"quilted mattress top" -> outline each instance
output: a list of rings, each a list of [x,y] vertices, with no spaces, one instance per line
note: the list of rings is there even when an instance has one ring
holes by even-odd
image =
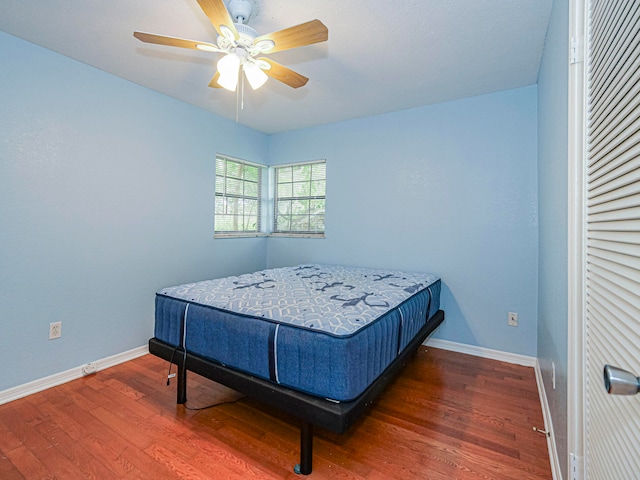
[[[294,267],[275,268],[243,275],[186,284],[162,289],[158,294],[245,315],[286,323],[339,336],[349,336],[439,280],[439,277],[431,274],[327,265],[307,264]]]

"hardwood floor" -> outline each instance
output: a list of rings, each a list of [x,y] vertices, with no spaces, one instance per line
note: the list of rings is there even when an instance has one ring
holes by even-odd
[[[230,401],[205,410],[190,410],[175,404],[175,385],[166,386],[168,363],[148,355],[104,371],[0,406],[0,479],[24,479],[278,479],[301,478],[291,470],[298,461],[299,430],[295,421],[250,399],[239,399],[237,393],[190,373],[187,406],[196,407],[222,401]],[[316,431],[312,479],[536,479],[552,479],[545,437],[531,428],[544,426],[533,369],[422,346],[413,361],[380,397],[371,410],[344,435]]]

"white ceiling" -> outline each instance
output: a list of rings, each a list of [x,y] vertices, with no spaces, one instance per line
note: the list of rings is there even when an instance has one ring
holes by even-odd
[[[136,83],[235,121],[262,132],[274,133],[388,112],[535,84],[553,0],[254,0],[255,12],[249,23],[261,35],[318,18],[329,28],[329,41],[269,55],[275,60],[311,79],[305,87],[293,89],[272,79],[259,90],[253,91],[247,86],[244,95],[244,109],[237,112],[236,93],[208,87],[219,54],[143,43],[132,36],[134,30],[209,42],[215,42],[216,32],[195,0],[1,0],[0,5],[0,30],[24,39]]]

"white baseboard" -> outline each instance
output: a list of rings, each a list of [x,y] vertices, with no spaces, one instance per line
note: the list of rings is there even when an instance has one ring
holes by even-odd
[[[555,439],[553,424],[550,409],[548,402],[545,388],[539,363],[536,358],[536,363],[534,368],[542,410],[544,422],[544,428],[549,434],[547,440],[551,469],[554,480],[563,480],[563,476],[561,471]]]
[[[471,355],[505,362],[524,366],[535,367],[537,362],[537,358],[533,357],[475,346],[445,340],[428,338],[424,345]]]
[[[0,405],[7,403],[12,401],[82,377],[82,365],[74,368],[18,386],[5,390],[0,392]],[[149,353],[148,344],[125,352],[92,362],[96,367],[96,372],[139,357]]]

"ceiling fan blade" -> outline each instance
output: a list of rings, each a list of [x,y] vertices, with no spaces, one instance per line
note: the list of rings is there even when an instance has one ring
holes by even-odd
[[[316,19],[299,25],[282,30],[258,37],[254,41],[254,45],[263,40],[272,40],[275,44],[274,48],[263,53],[272,53],[298,47],[326,41],[328,38],[328,29],[322,22]]]
[[[212,51],[221,51],[217,46],[217,45],[206,42],[202,42],[165,36],[142,32],[135,31],[133,36],[146,43],[158,44],[163,45],[194,49]]]
[[[233,35],[233,39],[237,40],[239,36],[233,20],[228,11],[223,1],[224,0],[197,0],[201,8],[207,16],[214,27],[219,34],[231,40],[224,32],[223,26],[229,29]]]
[[[271,68],[263,70],[267,75],[294,88],[305,86],[309,79],[294,71],[276,62],[265,57],[261,57],[256,60],[265,62],[269,64]]]
[[[214,88],[222,88],[222,86],[217,83],[219,76],[220,78],[220,73],[218,72],[216,72],[214,76],[211,80],[208,86]]]

